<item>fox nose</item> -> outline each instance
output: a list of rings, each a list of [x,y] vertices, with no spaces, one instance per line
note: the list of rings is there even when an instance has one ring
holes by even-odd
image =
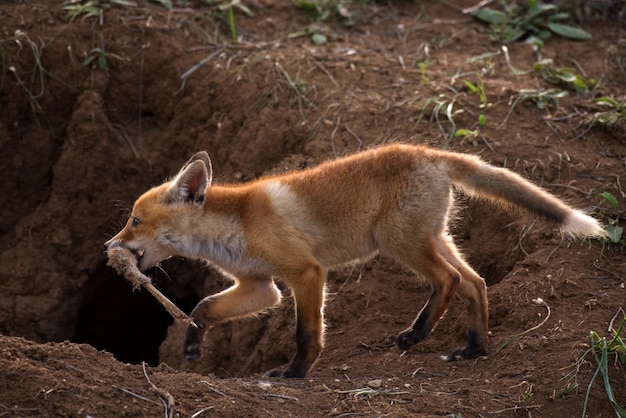
[[[123,244],[122,240],[118,239],[112,239],[104,243],[105,248],[108,250],[122,245]]]

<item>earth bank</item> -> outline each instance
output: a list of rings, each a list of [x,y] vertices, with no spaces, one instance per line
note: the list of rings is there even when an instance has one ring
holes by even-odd
[[[508,44],[510,62],[484,26],[460,11],[472,2],[374,2],[354,7],[361,17],[353,27],[344,27],[337,16],[318,24],[328,36],[328,42],[317,46],[306,36],[290,36],[314,25],[307,15],[292,4],[267,0],[249,5],[255,16],[235,10],[239,47],[231,48],[228,29],[210,7],[191,2],[167,10],[154,2],[104,8],[97,19],[82,16],[72,20],[59,4],[18,0],[0,6],[2,73],[0,93],[1,188],[5,203],[0,207],[0,367],[0,412],[20,416],[150,416],[162,413],[169,392],[178,415],[263,416],[363,415],[430,416],[579,416],[596,363],[586,353],[591,329],[606,337],[624,314],[624,245],[562,239],[557,231],[522,214],[505,212],[485,203],[462,200],[452,228],[470,263],[489,281],[492,337],[489,356],[472,362],[443,363],[438,356],[464,343],[464,306],[453,306],[427,341],[406,353],[399,353],[392,341],[413,319],[429,295],[428,285],[382,257],[331,273],[328,283],[327,345],[314,371],[303,381],[263,378],[263,372],[287,362],[294,351],[293,305],[287,288],[282,306],[261,317],[218,326],[208,338],[202,363],[187,365],[180,356],[181,330],[146,292],[137,292],[107,267],[102,244],[121,227],[136,196],[171,175],[198,149],[210,151],[217,182],[241,182],[272,172],[304,168],[324,160],[392,141],[426,144],[476,154],[497,165],[509,167],[580,208],[595,210],[605,223],[619,216],[598,193],[608,192],[616,197],[619,209],[626,206],[620,179],[626,163],[625,129],[618,123],[606,130],[588,122],[605,110],[592,103],[592,92],[570,95],[541,110],[532,100],[518,102],[522,89],[542,91],[553,87],[532,68],[538,57],[529,45]],[[579,43],[556,37],[547,41],[541,53],[559,68],[574,66],[602,82],[601,94],[626,102],[624,27],[620,20],[585,21],[593,40]],[[151,274],[159,288],[188,313],[201,297],[227,287],[229,281],[212,269],[186,260],[169,260]],[[601,383],[595,382],[589,395],[589,416],[614,416]],[[432,109],[438,104],[451,110],[456,127],[480,131],[476,138],[449,137],[450,121]],[[617,403],[626,404],[624,368],[614,362],[609,369]],[[484,84],[488,105],[469,90],[463,80]],[[541,324],[536,330],[526,333],[498,351],[510,338]],[[476,125],[480,114],[486,115],[487,124]],[[548,306],[532,303],[541,297]]]

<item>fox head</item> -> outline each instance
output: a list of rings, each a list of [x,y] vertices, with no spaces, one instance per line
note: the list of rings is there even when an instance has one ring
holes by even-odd
[[[120,232],[104,244],[107,250],[121,245],[133,252],[138,260],[138,268],[143,271],[174,255],[181,255],[181,249],[186,248],[186,237],[178,232],[188,229],[185,225],[191,223],[193,219],[202,215],[206,192],[211,183],[212,177],[212,167],[208,154],[204,151],[196,154],[187,162],[173,179],[149,190],[137,199],[127,222]]]

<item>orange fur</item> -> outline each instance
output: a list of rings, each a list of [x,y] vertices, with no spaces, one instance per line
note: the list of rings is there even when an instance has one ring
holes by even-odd
[[[209,327],[219,322],[254,314],[280,303],[280,294],[272,279],[279,277],[292,289],[296,304],[297,326],[297,352],[283,375],[287,377],[305,377],[323,348],[323,323],[324,289],[327,269],[366,258],[379,252],[422,274],[432,285],[433,293],[411,326],[398,335],[397,345],[404,350],[426,337],[456,295],[466,302],[468,311],[468,345],[452,353],[449,358],[472,358],[486,353],[488,314],[486,283],[462,258],[447,231],[448,214],[453,201],[452,190],[454,184],[473,195],[508,205],[519,206],[560,226],[564,232],[582,236],[601,236],[605,233],[596,221],[510,171],[488,165],[475,156],[445,152],[424,147],[395,144],[373,149],[302,171],[266,177],[241,185],[211,185],[211,164],[206,152],[198,153],[185,165],[174,179],[148,191],[137,200],[126,227],[105,244],[110,248],[122,245],[138,253],[140,269],[144,270],[173,255],[207,260],[232,276],[236,284],[223,292],[204,298],[190,314],[200,328],[188,328],[183,352],[190,362],[201,356],[201,341]]]

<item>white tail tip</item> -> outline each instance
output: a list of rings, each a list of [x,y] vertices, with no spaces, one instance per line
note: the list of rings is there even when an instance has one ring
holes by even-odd
[[[607,233],[601,224],[595,219],[578,210],[573,210],[568,216],[561,226],[562,233],[563,232],[573,236],[586,237],[606,237]]]

